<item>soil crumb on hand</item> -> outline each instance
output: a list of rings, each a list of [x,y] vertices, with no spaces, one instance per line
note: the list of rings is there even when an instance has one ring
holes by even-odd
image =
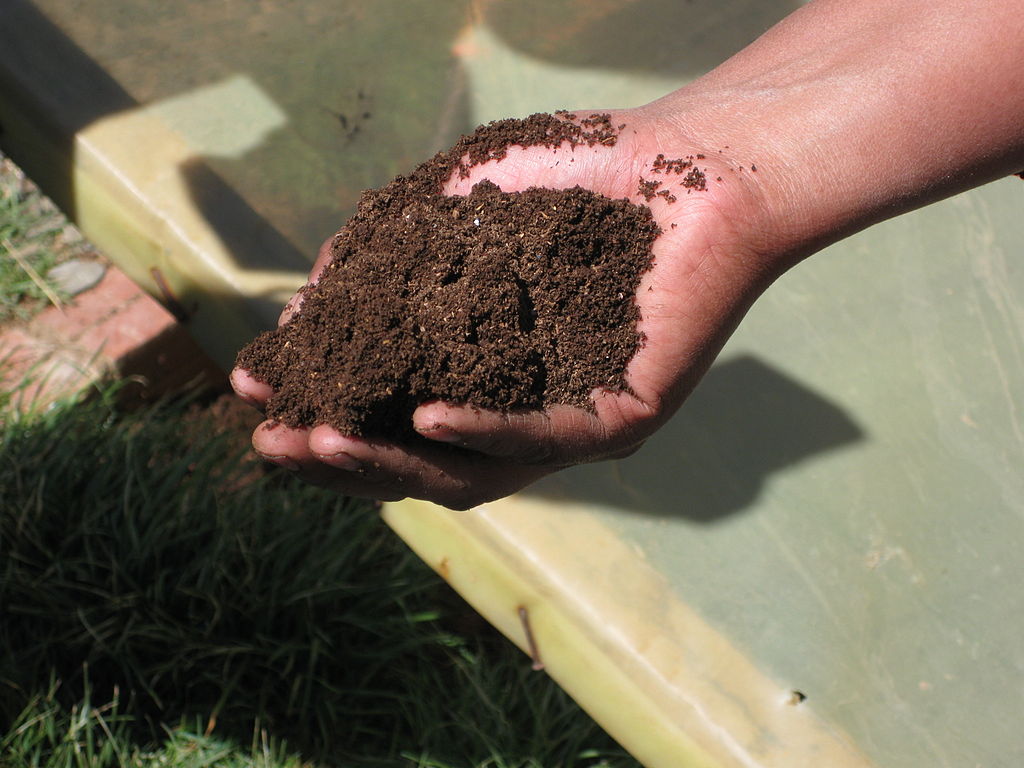
[[[614,145],[619,130],[606,115],[577,116],[559,112],[490,123],[386,186],[363,193],[356,212],[332,241],[332,260],[316,284],[305,288],[300,309],[284,326],[261,335],[239,352],[236,364],[275,390],[266,407],[267,417],[293,427],[329,424],[343,433],[400,440],[412,436],[411,414],[420,403],[436,399],[499,410],[540,409],[559,403],[591,408],[590,394],[594,388],[626,390],[625,369],[641,342],[635,295],[641,276],[652,264],[651,245],[660,232],[648,207],[611,199],[578,187],[561,191],[539,188],[508,194],[484,180],[464,196],[445,196],[440,190],[453,172],[465,176],[473,165],[503,158],[509,146]]]

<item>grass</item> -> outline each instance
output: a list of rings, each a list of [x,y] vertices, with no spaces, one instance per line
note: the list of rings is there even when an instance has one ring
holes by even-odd
[[[219,429],[225,421],[198,402],[183,398],[127,413],[117,405],[118,386],[103,386],[89,396],[33,410],[23,402],[31,390],[23,383],[0,391],[0,768],[97,768],[114,767],[221,768],[328,766],[427,768],[632,768],[637,765],[545,675],[531,671],[529,659],[487,625],[383,525],[374,507],[302,485],[288,475],[264,473],[249,461],[245,436]],[[85,248],[78,235],[11,163],[0,155],[0,250],[10,243],[38,274]],[[17,322],[46,303],[45,293],[6,249],[0,251],[0,322]]]
[[[37,309],[56,299],[65,299],[46,278],[48,272],[59,263],[89,250],[83,239],[58,210],[7,158],[0,154],[0,324],[27,319]]]
[[[131,718],[119,712],[120,702],[117,698],[103,707],[93,707],[87,701],[64,711],[56,699],[57,685],[48,693],[33,700],[0,740],[0,765],[34,766],[47,765],[87,768],[134,766],[161,766],[241,768],[256,766],[263,768],[297,768],[308,764],[277,746],[269,745],[264,733],[245,750],[231,743],[182,728],[169,731],[163,742],[145,748],[133,742],[130,731]]]
[[[118,412],[112,387],[94,397],[28,415],[3,414],[0,434],[0,648],[0,766],[300,765],[534,768],[553,766],[635,765],[548,677],[531,671],[528,658],[483,623],[383,525],[373,507],[302,485],[289,476],[257,472],[234,437],[217,429],[187,402],[167,402],[133,413]]]

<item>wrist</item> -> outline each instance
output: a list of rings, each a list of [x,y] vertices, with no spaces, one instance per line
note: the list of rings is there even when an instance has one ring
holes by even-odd
[[[659,180],[666,178],[652,173],[652,162],[660,153],[668,158],[691,158],[706,178],[706,189],[686,193],[680,204],[666,206],[656,198],[648,204],[664,208],[668,212],[684,215],[678,226],[713,226],[723,259],[751,284],[766,284],[813,250],[815,218],[822,215],[814,206],[816,199],[798,179],[808,168],[794,165],[783,150],[784,140],[759,130],[757,121],[746,121],[743,110],[735,107],[737,98],[690,86],[636,110],[635,123],[644,127],[637,162],[640,178]]]
[[[882,5],[869,0],[817,0],[800,9],[733,58],[690,85],[651,104],[645,110],[702,146],[728,151],[733,165],[757,165],[757,175],[749,174],[763,205],[758,226],[773,234],[764,245],[790,263],[871,224],[1024,168],[1024,93],[1016,85],[1024,73],[1019,51],[1024,39],[1020,2],[982,0],[967,18],[955,4],[904,0]]]

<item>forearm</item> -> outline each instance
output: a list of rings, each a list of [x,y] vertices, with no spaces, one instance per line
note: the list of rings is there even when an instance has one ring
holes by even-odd
[[[757,181],[784,248],[797,258],[872,223],[1024,168],[1024,0],[980,0],[970,3],[935,0],[817,0],[787,18],[746,49],[693,84],[650,106],[654,111],[676,116],[711,149],[725,149],[737,164],[758,165]]]

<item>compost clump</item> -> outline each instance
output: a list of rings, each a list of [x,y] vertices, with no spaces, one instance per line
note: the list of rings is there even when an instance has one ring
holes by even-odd
[[[625,368],[642,342],[634,297],[642,274],[652,265],[651,246],[660,231],[648,207],[605,197],[579,187],[566,190],[535,188],[507,194],[489,181],[478,182],[466,196],[444,196],[442,186],[454,172],[464,177],[473,165],[504,158],[509,146],[613,145],[622,126],[613,126],[608,115],[555,113],[490,123],[381,189],[364,191],[354,215],[332,239],[332,258],[317,283],[303,289],[302,305],[285,325],[257,337],[239,353],[236,364],[275,390],[266,405],[267,417],[292,427],[329,424],[343,433],[402,440],[412,436],[411,414],[420,403],[436,399],[490,409],[541,409],[558,403],[590,408],[593,389],[626,390]]]

